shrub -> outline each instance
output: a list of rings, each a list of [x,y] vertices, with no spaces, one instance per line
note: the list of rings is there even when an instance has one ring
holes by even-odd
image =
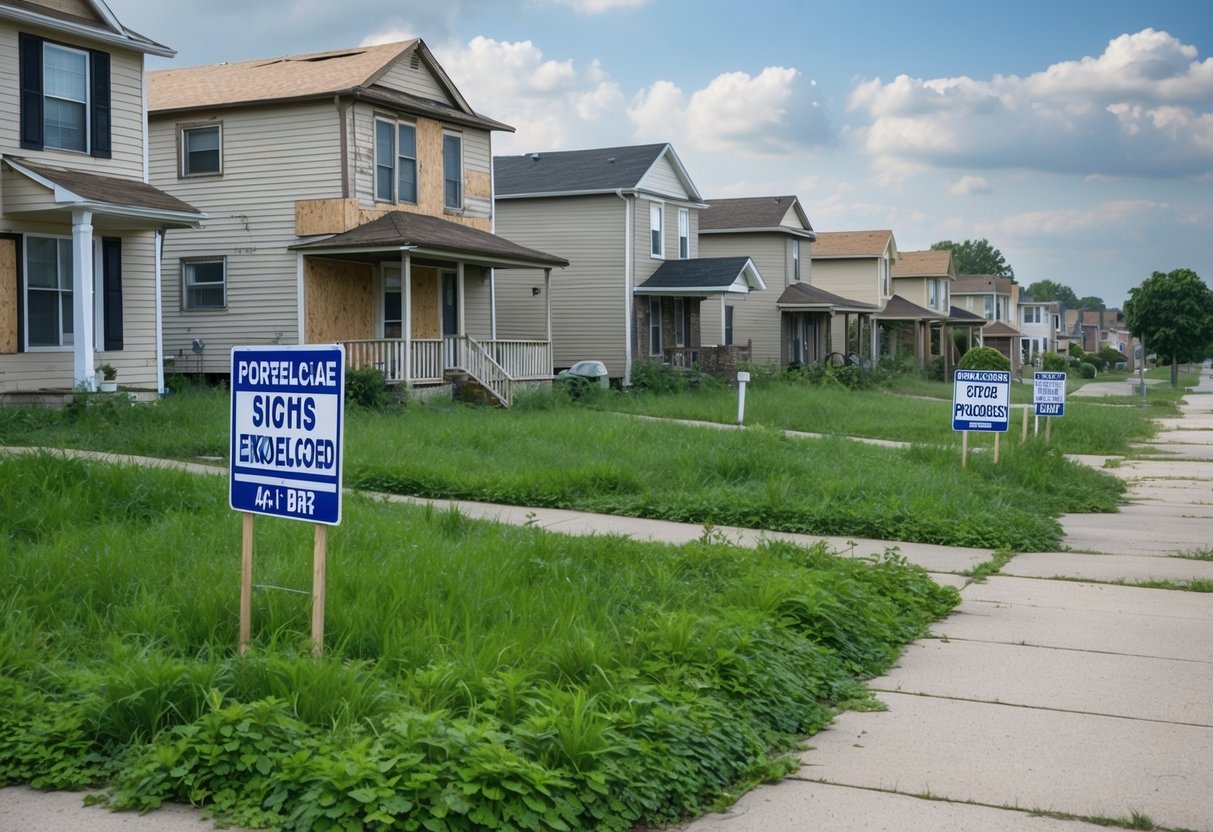
[[[968,351],[961,359],[958,365],[958,369],[973,370],[995,370],[1010,371],[1010,363],[1008,359],[994,348],[988,347],[978,347]]]
[[[637,392],[670,393],[691,389],[708,389],[718,386],[718,380],[695,367],[687,369],[678,368],[656,361],[639,362],[633,366],[631,381],[632,389]]]
[[[1054,352],[1044,352],[1041,356],[1041,370],[1048,372],[1065,372],[1067,368],[1067,361],[1065,357],[1058,353]]]
[[[1103,369],[1107,370],[1115,368],[1117,364],[1124,362],[1127,360],[1124,354],[1113,348],[1104,346],[1097,354]]]
[[[941,382],[946,380],[945,375],[945,368],[943,356],[935,356],[923,369],[923,374],[926,379],[930,381],[937,381]]]
[[[1088,362],[1082,362],[1079,366],[1079,370],[1082,378],[1087,379],[1095,379],[1097,372],[1096,366]]]
[[[353,370],[347,370],[345,378],[345,403],[363,407],[368,409],[381,410],[387,407],[394,398],[389,390],[384,372],[373,367]]]

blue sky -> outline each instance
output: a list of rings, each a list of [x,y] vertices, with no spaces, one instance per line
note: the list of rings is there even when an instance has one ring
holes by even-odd
[[[197,6],[157,0],[108,0],[125,24],[178,50],[177,59],[151,66],[179,66],[332,49],[415,36],[424,38],[473,107],[518,129],[495,137],[495,154],[670,141],[706,198],[795,193],[818,231],[892,228],[900,250],[921,249],[940,239],[986,238],[1004,253],[1022,284],[1051,278],[1116,306],[1154,270],[1189,267],[1213,284],[1213,16],[1206,0],[1054,0],[1011,3],[871,0],[863,5],[812,1],[675,3],[668,0],[343,0],[214,0]]]

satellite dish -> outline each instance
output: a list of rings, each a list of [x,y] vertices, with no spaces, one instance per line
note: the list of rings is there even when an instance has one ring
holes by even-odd
[[[199,338],[200,339],[194,339],[191,346],[192,351],[196,354],[202,354],[206,345],[204,340]]]

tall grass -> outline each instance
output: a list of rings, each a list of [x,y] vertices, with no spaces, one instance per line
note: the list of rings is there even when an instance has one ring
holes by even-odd
[[[959,599],[898,558],[845,559],[780,543],[745,551],[706,541],[676,548],[611,537],[567,538],[533,529],[472,522],[455,511],[413,508],[350,496],[343,524],[329,535],[327,658],[310,658],[308,599],[266,587],[255,594],[252,655],[236,657],[240,522],[227,507],[222,482],[180,474],[36,456],[0,459],[0,501],[6,517],[25,518],[7,530],[0,570],[0,781],[61,787],[108,781],[113,804],[146,810],[169,798],[207,803],[231,821],[295,830],[338,819],[349,828],[412,829],[423,819],[450,815],[456,829],[513,829],[551,827],[622,829],[697,813],[723,790],[780,769],[770,754],[828,723],[834,705],[857,695],[857,681],[886,669],[903,645]],[[255,582],[308,590],[310,530],[305,524],[258,519]]]

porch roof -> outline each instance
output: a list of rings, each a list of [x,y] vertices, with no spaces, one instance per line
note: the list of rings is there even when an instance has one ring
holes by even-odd
[[[666,261],[645,281],[635,288],[635,293],[641,295],[661,294],[666,295],[717,295],[733,293],[742,294],[767,288],[751,258],[745,257],[718,257]]]
[[[890,298],[883,310],[876,314],[876,319],[893,321],[898,320],[935,321],[946,320],[948,316],[939,311],[926,308],[913,303],[899,295],[895,295]]]
[[[984,337],[1016,337],[1021,335],[1020,331],[1000,321],[995,321],[983,327],[982,332]]]
[[[2,156],[3,163],[25,183],[25,187],[4,188],[4,213],[13,215],[34,214],[56,221],[69,220],[71,209],[87,209],[102,217],[121,218],[129,225],[132,220],[148,227],[197,227],[206,215],[198,209],[142,181],[65,169],[32,162],[20,157]],[[116,225],[112,222],[100,222],[99,226]]]
[[[843,297],[804,283],[793,283],[787,287],[777,300],[776,307],[788,311],[809,311],[873,313],[877,311],[877,307]]]
[[[293,245],[291,249],[310,255],[375,262],[398,259],[406,250],[415,256],[453,259],[493,268],[542,268],[567,267],[570,262],[563,258],[519,245],[494,234],[429,215],[402,211],[392,211],[379,218],[342,233],[324,239]]]
[[[984,325],[986,319],[982,316],[953,305],[950,307],[949,318],[951,323],[973,325],[980,324]]]

